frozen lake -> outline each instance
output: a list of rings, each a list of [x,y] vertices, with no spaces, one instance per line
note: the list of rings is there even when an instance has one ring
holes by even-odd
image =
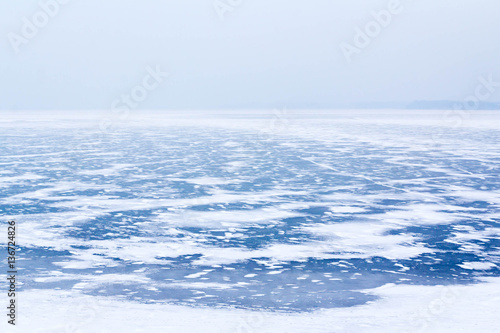
[[[99,317],[111,308],[133,315],[145,309],[151,317],[141,328],[146,332],[162,332],[166,324],[175,332],[190,332],[190,323],[179,322],[185,313],[198,314],[220,332],[301,332],[300,323],[314,322],[310,332],[388,332],[400,326],[410,332],[444,331],[471,324],[466,315],[482,319],[484,325],[498,325],[498,320],[472,304],[478,303],[499,308],[500,208],[500,116],[494,112],[471,112],[468,117],[452,123],[439,111],[352,111],[309,114],[290,111],[208,115],[198,113],[170,115],[137,111],[123,119],[113,118],[110,127],[102,131],[103,114],[92,114],[84,119],[70,118],[59,112],[38,120],[34,114],[7,113],[0,122],[0,208],[4,217],[15,219],[19,226],[18,237],[21,244],[19,280],[23,282],[20,305],[32,311],[19,313],[20,325],[43,314],[35,309],[42,304],[71,304],[83,299],[92,311],[74,325],[85,332],[99,322],[104,333],[106,320],[115,320],[113,328],[123,324],[111,314]],[[391,311],[408,311],[384,322],[376,318],[385,307]],[[437,299],[443,305],[436,315],[420,315]],[[69,310],[56,307],[54,315],[70,318]],[[121,330],[142,333],[133,323]],[[165,312],[170,313],[169,325],[159,321]],[[280,323],[282,319],[294,324],[287,328]],[[245,320],[253,314],[261,319]],[[60,320],[54,327],[66,327]],[[430,299],[419,299],[430,292]]]

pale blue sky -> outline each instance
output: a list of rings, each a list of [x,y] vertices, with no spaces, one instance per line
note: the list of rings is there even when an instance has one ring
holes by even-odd
[[[136,105],[143,109],[268,108],[341,107],[367,103],[386,102],[409,103],[415,100],[462,100],[472,93],[478,84],[478,77],[491,75],[500,83],[500,1],[493,0],[401,0],[401,9],[370,43],[347,61],[340,47],[342,42],[353,44],[356,26],[363,29],[374,19],[370,12],[387,9],[391,0],[242,0],[220,19],[211,0],[73,0],[61,6],[58,11],[34,37],[26,38],[16,54],[10,40],[14,34],[22,37],[23,16],[32,22],[34,14],[43,23],[39,1],[3,1],[0,8],[0,109],[108,109],[115,100],[142,82],[147,72],[146,68],[159,66],[170,75]],[[500,88],[491,95],[491,101],[500,101]],[[232,0],[219,0],[228,3]]]

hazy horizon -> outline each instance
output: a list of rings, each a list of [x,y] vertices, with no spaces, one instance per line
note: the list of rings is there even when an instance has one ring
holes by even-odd
[[[356,2],[319,0],[312,4],[296,0],[254,1],[152,1],[144,2],[111,0],[104,3],[94,1],[43,0],[11,3],[0,15],[1,25],[0,59],[3,66],[0,87],[0,110],[99,109],[119,108],[160,109],[376,108],[382,104],[404,107],[416,101],[465,101],[475,94],[482,81],[489,81],[489,86],[481,88],[480,103],[469,108],[480,108],[481,103],[499,103],[500,72],[497,67],[500,45],[493,40],[500,4],[492,0],[483,1],[480,6],[470,1],[370,1]],[[138,98],[128,102],[123,97],[134,93]]]

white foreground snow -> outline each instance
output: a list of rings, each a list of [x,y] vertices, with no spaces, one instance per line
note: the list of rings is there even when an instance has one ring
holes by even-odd
[[[145,304],[124,302],[116,298],[103,298],[82,295],[76,292],[61,292],[50,290],[34,290],[23,292],[19,300],[18,324],[14,327],[7,324],[5,319],[1,322],[2,332],[43,333],[68,333],[72,332],[91,333],[109,333],[113,332],[128,333],[149,332],[202,333],[301,333],[305,332],[318,333],[365,333],[455,332],[496,332],[500,327],[500,317],[495,315],[500,306],[500,278],[487,278],[484,283],[462,286],[429,286],[387,285],[369,291],[381,297],[378,301],[350,308],[339,308],[299,314],[284,314],[233,309],[196,308],[158,304]]]

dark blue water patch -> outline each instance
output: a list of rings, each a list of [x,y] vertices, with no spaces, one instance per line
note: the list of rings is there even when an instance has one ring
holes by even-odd
[[[454,225],[446,224],[439,224],[437,225],[425,225],[411,226],[403,228],[391,230],[385,233],[388,235],[395,235],[410,234],[415,235],[419,238],[423,239],[427,245],[432,246],[436,244],[437,242],[441,242],[448,238],[454,230]]]
[[[458,232],[455,225],[446,225],[419,226],[411,227],[389,231],[388,234],[394,235],[407,234],[412,234],[423,240],[428,248],[435,249],[443,252],[437,252],[432,255],[436,258],[440,258],[443,263],[450,263],[450,258],[454,258],[453,266],[466,261],[480,261],[483,255],[495,250],[500,244],[500,240],[496,238],[492,238],[484,237],[480,239],[469,239],[465,243],[479,245],[482,250],[476,254],[468,252],[461,251],[462,244],[453,240],[453,234]],[[494,222],[489,224],[472,220],[462,224],[472,227],[479,232],[486,229],[487,227],[494,226]],[[443,253],[449,256],[446,260],[442,259]],[[447,267],[442,265],[438,267]],[[448,241],[450,238],[452,241]]]
[[[135,193],[132,191],[128,189],[126,190],[113,190],[101,192],[100,194],[113,197],[113,199],[134,199],[138,198],[137,193]]]
[[[484,201],[473,201],[469,202],[462,202],[458,204],[462,207],[470,208],[485,209],[493,207],[491,206],[493,205],[488,202]]]
[[[411,203],[411,201],[407,200],[389,199],[381,199],[383,200],[376,201],[375,204],[385,206],[402,206],[407,205]]]
[[[485,253],[489,253],[497,251],[500,249],[500,239],[496,238],[490,238],[487,240],[477,240],[475,243],[483,247]],[[497,254],[496,259],[497,259],[497,263],[500,263],[500,258]]]
[[[121,295],[134,300],[147,302],[156,301],[167,301],[173,304],[192,304],[198,306],[223,306],[291,312],[300,311],[310,311],[321,308],[343,307],[364,304],[377,298],[357,292],[355,290],[374,288],[389,283],[429,285],[465,284],[474,282],[473,277],[457,275],[445,280],[429,276],[427,272],[418,276],[409,272],[396,274],[396,262],[383,258],[373,258],[369,260],[312,260],[280,264],[271,268],[256,263],[257,259],[243,263],[227,265],[223,267],[192,266],[188,263],[165,270],[160,266],[150,267],[147,276],[155,281],[147,284],[124,283],[103,285],[84,292],[96,295]],[[218,289],[210,286],[210,284],[232,284],[228,289]],[[207,270],[210,272],[193,279],[185,278],[192,274],[202,272]],[[201,282],[208,283],[207,287],[192,285],[181,285],[190,282]],[[273,270],[285,270],[280,274],[267,274]],[[256,274],[256,276],[244,277],[249,274]],[[153,286],[158,290],[147,290]],[[237,284],[243,281],[250,284]],[[333,262],[342,266],[332,265]],[[403,262],[406,266],[409,262]],[[263,260],[270,258],[259,258]]]
[[[298,210],[299,213],[307,214],[309,217],[318,216],[323,216],[326,212],[330,212],[330,207],[320,206],[316,206],[308,208]]]
[[[28,206],[25,204],[13,204],[15,205],[10,204],[6,205],[7,204],[0,204],[0,211],[2,214],[9,215],[19,215],[28,213],[35,214],[39,209],[38,207],[34,206]]]
[[[82,196],[92,198],[98,197],[106,195],[110,195],[110,193],[105,191],[104,189],[99,190],[97,189],[87,189],[85,190],[73,190],[57,192],[57,196],[62,198],[63,200],[65,197]]]
[[[21,245],[18,248],[19,251],[22,251],[24,259],[25,258],[48,258],[65,256],[69,256],[72,254],[67,250],[56,250],[51,248],[45,247],[26,247]]]
[[[34,200],[34,203],[10,204],[6,205],[0,204],[0,212],[6,215],[23,215],[23,218],[32,219],[30,216],[32,214],[44,214],[71,211],[67,209],[49,206],[54,202],[52,201],[38,200]],[[36,218],[41,219],[41,216]]]
[[[214,246],[224,248],[243,248],[251,250],[255,250],[260,248],[264,248],[276,242],[284,244],[296,244],[301,241],[296,240],[292,240],[287,237],[291,236],[283,232],[279,225],[258,225],[254,226],[247,226],[244,228],[238,228],[236,233],[245,235],[243,237],[239,236],[229,238],[225,236],[227,231],[215,230],[202,230],[199,228],[178,228],[179,230],[183,230],[192,233],[202,234],[204,237],[204,245]],[[295,233],[293,237],[297,238],[304,235],[304,241],[306,241],[307,235],[303,234]]]
[[[460,281],[460,280],[469,281],[472,279],[471,270],[466,270],[457,265],[470,261],[476,261],[480,258],[472,254],[449,252],[438,252],[432,254],[419,256],[406,263],[411,272],[420,276],[419,284],[435,284],[437,279],[443,279],[443,278]]]
[[[183,255],[175,257],[156,257],[156,259],[170,261],[175,263],[175,265],[191,265],[193,261],[198,260],[204,255],[200,254],[190,254],[188,255]]]
[[[491,172],[491,175],[484,177],[486,178],[478,183],[472,184],[474,185],[470,186],[479,191],[490,192],[500,191],[500,184],[498,181],[498,176],[500,173],[500,168]],[[498,163],[500,164],[500,160]]]
[[[249,281],[264,284],[267,288],[274,286],[292,285],[309,291],[314,290],[314,283],[321,282],[320,286],[329,290],[350,290],[372,288],[391,282],[397,282],[403,275],[410,284],[438,284],[444,281],[453,281],[457,283],[471,282],[472,277],[459,274],[461,272],[449,269],[450,264],[445,263],[440,265],[447,268],[440,270],[433,268],[431,277],[428,267],[436,262],[435,257],[423,256],[419,259],[397,262],[378,257],[367,260],[358,259],[352,260],[328,260],[310,259],[305,262],[299,262],[283,263],[273,267],[272,270],[285,270],[281,274],[269,275],[270,268],[256,263],[260,260],[265,260],[270,258],[261,258],[242,263],[227,265],[223,267],[193,266],[192,262],[201,258],[201,254],[193,256],[189,255],[175,258],[157,258],[170,261],[169,265],[131,265],[123,262],[117,267],[102,267],[103,274],[119,273],[124,274],[134,274],[133,271],[139,268],[146,268],[149,277],[158,282],[165,281],[194,281],[184,278],[190,274],[196,273],[207,269],[212,271],[203,276],[210,282],[220,283]],[[66,273],[81,274],[91,274],[96,268],[89,270],[63,269],[58,269]],[[393,272],[400,268],[395,265],[400,262],[411,269],[398,275]],[[318,301],[318,307],[346,306],[346,303],[326,304]],[[436,273],[446,273],[443,275],[455,275],[445,279],[440,279]],[[245,274],[257,273],[257,277],[245,278]],[[257,292],[265,286],[261,286],[259,290],[250,288],[250,292]],[[301,276],[308,276],[303,280],[297,280]],[[449,254],[444,254],[443,259],[449,258]],[[454,260],[452,266],[460,261]],[[145,295],[146,298],[153,297],[153,295]],[[42,265],[47,269],[51,265]],[[57,260],[65,261],[63,257]],[[470,261],[474,258],[464,258]],[[425,267],[423,271],[418,266]],[[29,286],[37,287],[35,283]],[[63,256],[68,253],[59,253]],[[156,287],[156,282],[151,284]],[[328,285],[324,287],[325,281]],[[217,300],[219,305],[221,300]]]
[[[323,308],[348,307],[364,304],[369,301],[373,301],[377,297],[353,291],[330,291],[326,289],[322,289],[303,291],[305,290],[298,291],[285,287],[270,292],[266,289],[243,290],[236,296],[233,291],[212,289],[203,291],[201,290],[188,290],[177,287],[173,288],[163,288],[158,291],[152,291],[145,289],[140,289],[129,297],[136,301],[142,301],[146,303],[163,302],[166,300],[173,304],[201,307],[217,307],[245,309],[262,310],[287,313],[294,312],[308,312]],[[124,295],[123,289],[115,288],[115,290],[103,289],[99,289],[99,295]],[[93,294],[97,294],[94,290]]]
[[[404,260],[391,260],[384,258],[372,258],[368,260],[358,259],[339,260],[327,259],[310,259],[304,262],[295,262],[281,263],[271,267],[260,264],[257,262],[269,260],[269,258],[260,258],[240,263],[227,265],[223,267],[193,266],[188,262],[181,266],[176,266],[168,270],[151,269],[152,273],[147,276],[161,282],[166,279],[186,282],[193,281],[201,281],[197,279],[184,278],[191,274],[206,271],[210,271],[202,276],[204,282],[220,283],[233,282],[231,283],[244,282],[275,283],[279,282],[284,284],[299,285],[306,288],[308,284],[320,282],[335,285],[334,290],[344,290],[374,288],[387,283],[397,281],[403,276],[409,281],[417,281],[428,284],[441,283],[441,278],[435,276],[431,277],[425,272],[418,274],[418,270],[410,271],[401,270],[400,264],[406,265],[406,269],[413,267]],[[455,276],[442,276],[447,280],[457,280]],[[461,280],[469,281],[471,277],[461,276]],[[284,271],[279,274],[269,274],[271,271]],[[244,277],[249,274],[257,274],[249,278]],[[423,259],[421,265],[428,264]]]
[[[231,191],[240,192],[244,193],[251,192],[255,187],[253,182],[246,181],[235,184],[229,184],[223,187],[224,190]],[[228,179],[232,179],[235,177],[233,176]]]
[[[380,184],[371,184],[372,181],[368,181],[367,179],[366,183],[367,183],[364,189],[369,192],[371,191],[376,192],[386,191],[390,189],[391,189],[391,187]]]
[[[242,245],[247,248],[251,250],[255,250],[260,248],[264,248],[273,242],[273,237],[276,237],[277,240],[285,238],[279,234],[279,230],[275,228],[272,230],[268,228],[250,228],[245,231],[245,236],[246,238],[242,241]]]
[[[283,277],[276,275],[264,275],[269,278],[263,280],[243,278],[237,279],[233,275],[239,271],[226,271],[222,269],[210,273],[209,283],[218,283],[222,285],[244,280],[251,281],[250,285],[234,285],[227,289],[221,289],[209,287],[205,288],[198,286],[176,286],[175,283],[185,283],[190,280],[179,276],[179,270],[173,271],[165,271],[161,277],[169,277],[157,282],[145,285],[122,284],[102,285],[92,290],[86,290],[86,293],[104,295],[125,295],[132,299],[142,301],[166,301],[176,304],[192,304],[196,302],[196,306],[228,306],[255,309],[260,308],[270,310],[291,312],[300,311],[310,311],[321,308],[344,307],[362,304],[376,298],[358,292],[346,289],[352,286],[346,285],[342,288],[332,288],[328,285],[303,281],[295,284],[284,284]],[[149,286],[159,289],[154,291],[148,290]],[[292,283],[294,278],[289,278],[285,280]],[[295,276],[301,276],[300,272]],[[155,277],[151,273],[150,277]]]
[[[20,246],[18,249],[18,255],[17,268],[22,276],[22,281],[26,289],[35,288],[39,285],[33,282],[33,278],[50,271],[57,271],[61,270],[61,267],[53,263],[63,261],[71,257],[71,253],[68,250],[60,251],[49,248],[33,247],[26,247]]]
[[[296,216],[298,217],[293,217],[285,218],[280,220],[281,223],[279,225],[281,229],[282,230],[286,232],[288,231],[292,231],[296,232],[298,227],[302,226],[305,224],[309,224],[314,222],[321,221],[322,216]],[[339,217],[339,222],[343,219]]]

